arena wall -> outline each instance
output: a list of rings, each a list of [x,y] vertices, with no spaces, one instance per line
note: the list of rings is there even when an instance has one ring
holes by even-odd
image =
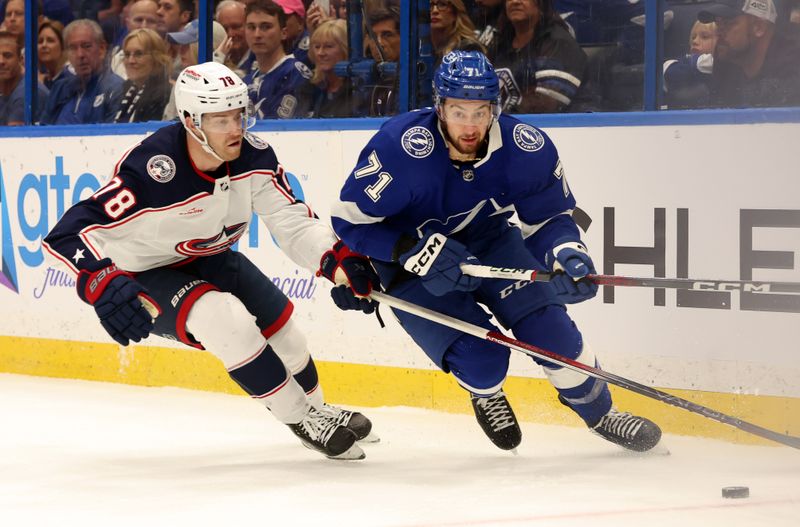
[[[545,118],[525,119],[549,133],[559,147],[567,178],[582,211],[576,216],[586,231],[585,239],[601,273],[626,275],[800,281],[800,175],[794,143],[800,135],[800,111],[772,114],[718,115],[711,119],[677,117],[631,122],[629,117],[592,121],[580,116],[568,123]],[[121,154],[159,124],[125,127],[31,128],[0,132],[0,233],[2,240],[2,274],[0,278],[0,372],[51,376],[240,393],[215,357],[157,337],[125,349],[112,343],[97,322],[92,310],[74,295],[74,277],[54,267],[43,255],[40,241],[68,206],[91,194],[104,182]],[[608,371],[780,431],[800,435],[800,295],[729,291],[684,291],[605,287],[591,302],[569,307],[572,315]],[[296,320],[306,331],[329,400],[359,406],[407,405],[470,413],[467,397],[446,374],[436,371],[383,308],[387,327],[381,330],[375,318],[337,311],[328,297],[329,285],[284,257],[263,226],[255,222],[237,247],[257,262],[294,302]],[[297,193],[325,220],[342,182],[380,120],[362,120],[323,124],[260,124],[255,133],[274,146]],[[507,390],[521,420],[579,424],[559,403],[538,367],[525,357],[514,353]],[[614,388],[619,406],[654,417],[669,432],[752,442],[754,438],[690,413]]]

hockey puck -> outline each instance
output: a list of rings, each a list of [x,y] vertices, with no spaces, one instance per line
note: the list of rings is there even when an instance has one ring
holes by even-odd
[[[747,498],[749,497],[749,487],[743,486],[733,486],[722,488],[722,498],[730,498],[734,499]]]

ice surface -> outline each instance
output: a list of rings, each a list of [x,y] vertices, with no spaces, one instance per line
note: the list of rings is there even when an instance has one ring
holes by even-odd
[[[525,423],[518,457],[499,450],[484,437],[473,417],[408,408],[365,408],[383,442],[364,446],[368,459],[357,462],[332,461],[302,447],[288,429],[273,419],[259,404],[242,397],[167,388],[151,388],[3,374],[0,378],[0,520],[2,527],[31,526],[275,526],[354,527],[515,526],[776,527],[800,525],[800,452],[786,447],[757,447],[669,435],[662,441],[672,455],[633,456],[581,429]],[[722,499],[722,486],[749,485],[752,497],[740,500]]]

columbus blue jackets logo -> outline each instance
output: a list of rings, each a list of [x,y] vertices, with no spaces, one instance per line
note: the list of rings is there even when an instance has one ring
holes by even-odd
[[[176,166],[172,158],[166,155],[161,154],[151,157],[148,161],[146,167],[147,173],[156,181],[160,183],[167,183],[174,178],[176,171]]]
[[[428,156],[432,151],[434,147],[434,138],[431,132],[426,127],[417,126],[409,129],[403,134],[401,141],[404,150],[413,157],[418,158],[423,158]]]
[[[517,146],[524,151],[533,152],[540,150],[544,145],[544,136],[536,129],[529,125],[520,123],[515,126],[513,132],[513,137]]]
[[[247,226],[246,222],[223,228],[222,232],[211,238],[187,240],[176,245],[175,250],[180,254],[188,256],[207,256],[223,252],[236,243],[243,234]]]

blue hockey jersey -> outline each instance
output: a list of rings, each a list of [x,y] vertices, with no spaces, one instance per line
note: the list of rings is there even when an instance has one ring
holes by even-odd
[[[342,188],[339,201],[332,209],[333,228],[349,247],[384,263],[396,260],[395,247],[403,237],[421,238],[427,231],[435,231],[458,240],[469,248],[471,238],[492,236],[492,229],[508,228],[510,218],[519,226],[534,257],[541,262],[556,240],[579,240],[578,228],[570,215],[576,203],[564,176],[564,170],[554,145],[545,133],[510,116],[503,115],[490,127],[488,150],[483,158],[473,163],[455,163],[450,160],[448,148],[435,111],[430,108],[400,115],[386,122],[361,152],[356,166]]]
[[[70,208],[42,242],[46,252],[75,273],[106,257],[126,271],[140,272],[226,251],[244,234],[254,212],[262,219],[284,252],[298,264],[310,270],[317,270],[322,254],[334,244],[336,239],[330,227],[318,220],[307,205],[295,198],[273,150],[266,142],[251,134],[245,134],[239,159],[223,164],[211,174],[196,169],[187,151],[187,133],[182,124],[177,123],[160,129],[125,153],[106,185],[89,197]]]
[[[307,84],[312,75],[307,66],[290,55],[286,56],[268,72],[262,74],[257,68],[247,74],[243,80],[248,86],[250,99],[254,106],[256,117],[260,119],[275,118],[292,118],[300,115],[303,111],[298,109],[298,100],[295,94],[303,85]]]

